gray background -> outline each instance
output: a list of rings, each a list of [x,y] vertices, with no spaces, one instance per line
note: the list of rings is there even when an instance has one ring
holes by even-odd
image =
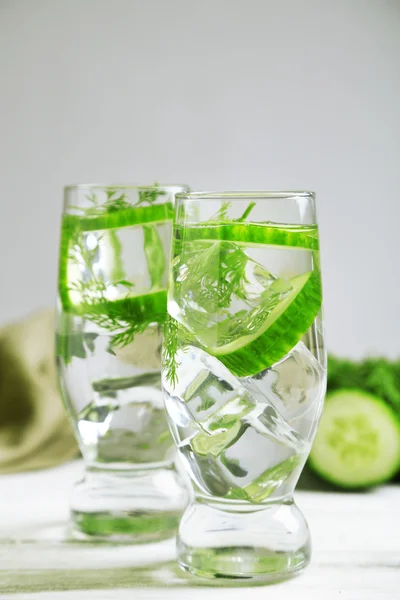
[[[391,0],[0,0],[0,287],[0,322],[18,318],[38,307],[52,305],[55,297],[59,226],[63,184],[86,181],[133,182],[188,182],[193,188],[310,189],[317,191],[322,241],[326,324],[329,349],[352,356],[375,352],[399,355],[399,245],[398,235],[400,175],[400,1]]]

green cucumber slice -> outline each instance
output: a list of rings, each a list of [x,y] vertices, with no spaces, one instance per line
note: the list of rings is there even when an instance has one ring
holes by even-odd
[[[111,513],[91,512],[86,513],[73,511],[72,516],[73,521],[79,531],[88,536],[104,538],[107,536],[128,534],[138,536],[145,536],[145,541],[154,541],[153,538],[158,540],[160,536],[160,532],[167,537],[173,537],[179,524],[180,516],[171,512],[158,512],[149,510],[149,512],[143,512],[138,515],[132,516],[125,516],[123,512],[120,516],[109,515]],[[143,541],[142,537],[138,537],[139,540]]]
[[[96,216],[83,216],[67,214],[63,215],[62,227],[68,230],[77,228],[81,231],[92,231],[119,228],[137,225],[160,222],[173,219],[173,207],[172,203],[157,204],[159,205],[134,207],[120,210],[113,212],[105,212]]]
[[[400,425],[398,417],[390,407],[380,398],[357,389],[348,389],[333,392],[327,395],[326,403],[309,459],[310,466],[319,474],[332,483],[345,488],[359,488],[372,486],[390,480],[400,468]]]
[[[70,300],[70,293],[68,281],[69,256],[71,240],[71,233],[70,229],[66,224],[65,218],[69,215],[64,215],[62,220],[61,231],[59,257],[58,272],[58,286],[59,296],[63,309],[68,312],[71,308],[72,304]]]
[[[206,349],[208,353],[216,357],[237,376],[242,377],[254,375],[270,367],[284,357],[298,342],[310,327],[317,316],[321,306],[322,298],[320,275],[316,270],[298,276],[290,280],[293,290],[270,313],[263,326],[257,333],[249,336],[244,336],[224,346]]]
[[[301,225],[297,226],[268,223],[233,223],[232,221],[224,223],[219,221],[219,222],[186,226],[184,227],[177,225],[175,229],[175,243],[204,240],[205,241],[231,241],[239,244],[244,243],[247,245],[262,245],[266,244],[301,248],[314,250],[318,250],[319,246],[318,228],[314,225]],[[175,255],[178,249],[175,246]]]
[[[192,438],[191,443],[192,448],[195,453],[201,456],[212,455],[210,456],[218,457],[220,453],[234,443],[243,431],[243,424],[237,421],[231,428],[226,431],[220,432],[214,434],[202,433],[198,433]]]
[[[148,311],[147,315],[154,316],[154,322],[163,322],[165,317],[166,303],[166,291],[162,290],[156,294],[151,293],[140,296],[130,296],[113,301],[101,300],[88,306],[81,303],[78,292],[71,291],[70,287],[72,282],[79,280],[81,276],[79,270],[70,259],[71,246],[77,234],[92,231],[112,230],[130,226],[144,226],[144,234],[147,241],[146,250],[146,256],[150,261],[150,241],[159,241],[154,234],[150,240],[149,232],[156,232],[151,224],[171,220],[173,215],[173,208],[171,203],[140,207],[134,207],[95,216],[80,216],[67,214],[63,216],[61,230],[58,283],[59,281],[59,295],[64,311],[82,315],[96,312],[100,314],[109,314],[115,310],[119,314],[120,309],[138,321],[139,317]],[[161,276],[159,267],[164,268],[164,254],[158,262],[152,261],[157,266],[157,274],[151,270],[152,284],[160,284]],[[160,242],[156,248],[157,253],[160,248]],[[165,316],[160,317],[162,310]],[[149,312],[154,309],[154,314]]]
[[[259,503],[263,501],[267,498],[290,477],[295,470],[304,460],[302,456],[298,455],[293,455],[282,462],[268,469],[258,477],[251,483],[241,488],[232,488],[226,497],[233,499],[242,500],[254,503]]]

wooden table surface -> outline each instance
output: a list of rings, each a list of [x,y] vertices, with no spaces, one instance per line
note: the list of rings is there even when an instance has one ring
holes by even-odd
[[[400,485],[383,487],[366,493],[338,493],[330,491],[298,491],[295,498],[309,521],[313,542],[313,562],[303,574],[289,581],[269,586],[250,587],[246,586],[224,587],[203,583],[182,573],[175,565],[173,540],[154,545],[135,546],[82,543],[71,541],[68,536],[68,497],[73,483],[82,473],[82,463],[77,461],[58,468],[40,472],[0,476],[0,598],[7,597],[30,600],[169,600],[233,600],[237,599],[296,600],[400,600]]]

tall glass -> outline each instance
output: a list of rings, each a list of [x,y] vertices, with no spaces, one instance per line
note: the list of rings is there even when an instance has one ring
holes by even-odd
[[[293,492],[311,447],[321,412],[326,383],[326,356],[323,344],[321,309],[322,298],[318,232],[314,204],[314,194],[307,192],[238,192],[234,193],[192,193],[178,195],[176,202],[166,328],[163,355],[163,382],[165,402],[174,438],[193,486],[194,498],[181,520],[177,542],[179,563],[184,569],[201,576],[268,580],[281,579],[300,571],[310,560],[310,536],[305,519],[293,500]]]
[[[74,427],[85,465],[85,478],[74,487],[71,503],[73,531],[77,537],[124,539],[136,542],[162,539],[174,534],[180,516],[187,502],[187,496],[174,465],[174,449],[164,409],[161,385],[161,332],[166,313],[167,264],[170,248],[174,195],[188,189],[184,186],[122,186],[79,185],[66,187],[61,229],[57,313],[57,361],[60,384],[65,405]]]

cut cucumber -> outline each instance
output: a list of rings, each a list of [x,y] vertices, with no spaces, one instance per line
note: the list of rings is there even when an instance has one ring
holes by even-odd
[[[328,395],[319,427],[309,459],[309,464],[316,472],[329,481],[344,488],[356,488],[367,487],[389,481],[400,468],[400,424],[397,416],[387,404],[380,398],[356,389],[334,391]]]
[[[321,306],[322,300],[320,277],[318,271],[312,271],[298,276],[289,281],[294,289],[270,313],[263,326],[256,334],[242,337],[222,347],[207,348],[207,352],[216,357],[235,375],[241,377],[254,375],[270,367],[284,357],[298,342],[310,327],[317,316]]]
[[[314,250],[318,250],[319,246],[318,229],[316,225],[306,225],[298,226],[267,223],[234,223],[231,221],[226,223],[220,222],[194,225],[182,227],[177,225],[175,231],[175,243],[204,240],[205,241],[230,241],[240,244],[240,243],[262,245],[266,244],[271,245],[276,245],[288,247],[296,247]],[[178,252],[175,246],[175,254]]]
[[[258,477],[251,483],[241,488],[233,488],[227,495],[228,498],[243,500],[254,503],[259,503],[263,501],[267,498],[291,476],[294,471],[301,463],[302,457],[298,455],[293,455],[282,462],[268,469]]]
[[[145,247],[147,259],[152,261],[152,271],[149,269],[153,285],[161,284],[161,268],[164,269],[163,252],[158,263],[150,253],[150,242],[154,241],[155,250],[159,253],[162,242],[156,237],[158,234],[151,224],[171,220],[173,208],[171,203],[164,204],[141,207],[134,207],[114,212],[90,216],[64,215],[62,220],[59,265],[59,295],[64,311],[82,315],[87,313],[108,314],[117,313],[119,318],[120,312],[126,313],[130,319],[138,320],[142,316],[147,319],[149,315],[154,317],[154,322],[163,322],[166,309],[166,290],[162,289],[158,292],[118,298],[114,300],[103,297],[89,305],[83,303],[80,292],[75,289],[71,289],[71,285],[81,281],[82,275],[80,268],[71,258],[71,250],[79,234],[91,231],[104,231],[118,229],[129,226],[143,226],[145,239],[148,243]],[[151,240],[149,231],[153,236]]]
[[[194,436],[191,441],[192,448],[195,453],[202,456],[211,455],[215,457],[218,457],[220,453],[234,443],[243,432],[243,426],[239,421],[226,431],[213,434],[203,433],[199,433]]]
[[[173,207],[171,203],[166,203],[149,206],[145,206],[128,208],[112,212],[107,212],[94,216],[83,216],[67,214],[63,215],[62,227],[70,230],[78,228],[81,231],[92,231],[119,228],[137,225],[160,222],[173,219]]]

